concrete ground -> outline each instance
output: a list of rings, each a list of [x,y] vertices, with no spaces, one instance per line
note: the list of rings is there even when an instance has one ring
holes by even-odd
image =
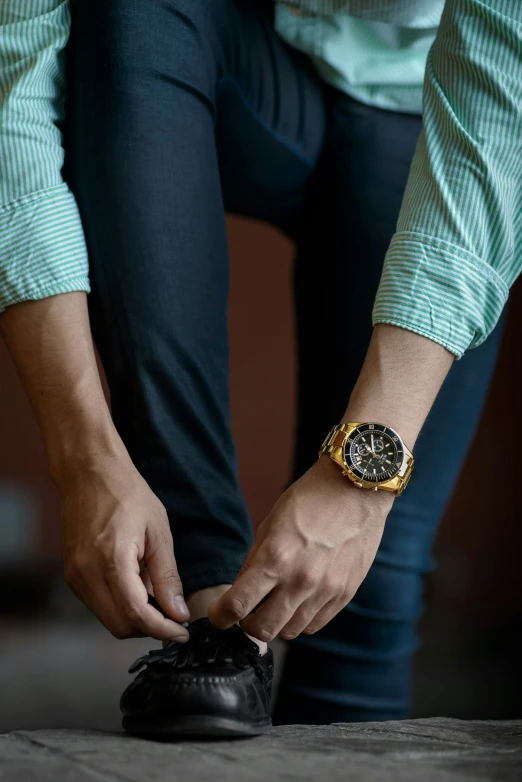
[[[186,782],[191,779],[200,782],[256,782],[260,780],[314,782],[474,782],[487,781],[520,782],[522,766],[522,722],[463,722],[456,720],[425,720],[351,725],[339,724],[326,727],[292,726],[272,729],[266,736],[246,740],[203,742],[198,741],[156,742],[137,739],[116,733],[84,730],[56,730],[22,731],[0,735],[0,782],[162,782]]]

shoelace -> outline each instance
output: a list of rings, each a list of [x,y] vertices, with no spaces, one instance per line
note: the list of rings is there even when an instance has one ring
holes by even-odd
[[[145,666],[159,665],[177,668],[194,667],[224,663],[235,664],[238,668],[244,670],[252,666],[259,672],[259,647],[248,638],[238,625],[223,631],[212,626],[207,618],[195,621],[189,625],[190,638],[186,643],[170,642],[163,648],[151,651],[137,660],[129,669],[129,673],[135,673]]]

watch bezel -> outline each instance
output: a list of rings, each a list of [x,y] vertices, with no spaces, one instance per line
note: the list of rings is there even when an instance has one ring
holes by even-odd
[[[353,428],[345,438],[342,451],[343,461],[350,477],[355,481],[361,483],[364,487],[373,488],[385,484],[397,478],[401,471],[404,465],[406,453],[404,444],[399,434],[391,427],[375,422],[366,422]],[[396,471],[390,476],[373,480],[355,466],[350,454],[352,440],[358,435],[366,431],[378,431],[391,437],[394,441],[395,446],[397,450],[397,462],[401,462],[400,466],[396,466]]]

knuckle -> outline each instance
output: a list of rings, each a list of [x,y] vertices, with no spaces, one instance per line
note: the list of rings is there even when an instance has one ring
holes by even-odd
[[[76,553],[67,560],[64,565],[64,575],[65,579],[68,584],[75,583],[78,581],[79,576],[87,572],[90,563],[89,558],[82,554]]]
[[[264,570],[270,577],[279,576],[287,570],[291,562],[291,557],[289,553],[280,549],[270,551],[269,549],[267,552]]]
[[[160,500],[156,496],[155,511],[155,519],[161,523],[166,523],[168,526],[168,516],[166,508]],[[168,530],[169,529],[167,525]]]
[[[277,582],[281,580],[281,576],[285,573],[285,566],[276,566],[273,564],[266,564],[261,567],[259,572],[261,580],[265,582]]]
[[[104,557],[110,545],[109,538],[107,534],[99,533],[90,541],[90,545],[92,550],[94,554],[99,556]]]
[[[96,553],[102,563],[106,566],[112,567],[117,565],[120,561],[121,557],[119,553],[116,548],[112,545],[107,545],[103,546],[97,543],[96,549]]]
[[[133,637],[132,630],[128,627],[121,626],[117,626],[112,628],[108,628],[110,632],[113,637],[119,640],[124,640]]]
[[[238,574],[238,577],[245,574],[251,567],[251,563],[247,560],[245,560],[242,565]]]
[[[64,579],[66,583],[70,588],[74,588],[77,583],[77,574],[70,568],[66,567],[64,570]]]
[[[333,578],[327,578],[325,582],[324,589],[325,593],[333,598],[341,598],[344,593],[345,587],[345,583],[339,583],[339,581]]]
[[[172,534],[168,525],[168,520],[165,512],[164,518],[157,519],[157,525],[151,534],[150,545],[151,552],[154,553],[167,548],[173,549],[173,539]]]
[[[180,578],[177,569],[174,567],[163,572],[159,578],[155,579],[155,583],[160,583],[170,585],[176,585],[180,583]]]
[[[229,599],[228,605],[228,612],[233,619],[238,620],[244,617],[246,613],[245,607],[243,603],[240,598],[234,596]]]
[[[100,553],[101,557],[103,570],[109,575],[119,573],[125,568],[125,563],[127,562],[127,558],[124,553],[114,548],[110,548]]]
[[[125,604],[123,608],[124,614],[131,624],[133,624],[140,621],[142,616],[143,611],[142,606],[133,601]]]
[[[173,538],[170,529],[167,525],[167,520],[165,519],[166,526],[161,528],[156,534],[156,543],[157,547],[161,549],[166,548],[173,549]]]
[[[267,628],[261,628],[255,631],[254,636],[255,637],[264,642],[268,642],[272,641],[275,637],[275,632]]]
[[[343,586],[340,592],[340,596],[339,601],[343,607],[347,605],[353,598],[355,593],[351,587],[347,586]]]
[[[317,584],[317,579],[314,573],[308,569],[301,568],[297,573],[295,578],[297,587],[304,591],[309,591],[315,588]]]

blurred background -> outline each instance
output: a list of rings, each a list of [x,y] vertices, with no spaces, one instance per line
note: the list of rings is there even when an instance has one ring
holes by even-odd
[[[430,575],[426,588],[427,611],[420,628],[423,644],[416,658],[414,716],[450,716],[466,718],[522,718],[522,517],[516,456],[522,445],[522,350],[522,289],[519,284],[513,292],[508,326],[499,363],[483,419],[457,489],[442,524],[436,547],[437,570]],[[0,731],[37,727],[88,727],[113,730],[119,726],[118,696],[130,680],[125,670],[140,653],[154,647],[156,641],[114,641],[69,592],[61,576],[58,496],[48,477],[42,442],[23,390],[4,347],[0,344]],[[262,521],[288,480],[293,442],[295,368],[291,284],[293,250],[291,244],[267,226],[235,217],[228,221],[231,253],[232,279],[230,309],[231,369],[233,421],[239,456],[241,477],[254,523]],[[500,488],[484,475],[484,465],[503,477]],[[498,426],[509,429],[508,448],[497,440]],[[249,447],[254,435],[257,447]]]

